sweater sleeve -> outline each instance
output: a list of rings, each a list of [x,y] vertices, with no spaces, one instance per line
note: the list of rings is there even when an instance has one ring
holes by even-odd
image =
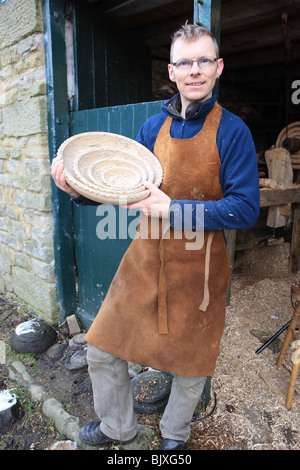
[[[101,205],[101,203],[91,200],[83,196],[81,196],[77,198],[71,198],[75,206],[96,206]]]
[[[249,229],[254,225],[258,217],[260,208],[259,181],[255,146],[250,131],[241,119],[225,110],[223,110],[217,137],[217,142],[221,161],[220,180],[223,192],[223,198],[215,201],[172,200],[170,208],[170,219],[172,228],[187,228],[198,229],[199,225],[197,206],[201,205],[204,215],[204,230]],[[173,206],[181,209],[180,225],[177,225],[176,210],[172,210]],[[185,217],[185,211],[189,210],[190,217]],[[181,220],[185,220],[185,227],[182,226]]]

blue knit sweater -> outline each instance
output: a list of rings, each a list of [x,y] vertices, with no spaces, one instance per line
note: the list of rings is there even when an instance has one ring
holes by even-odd
[[[260,201],[258,171],[255,146],[249,129],[241,119],[222,107],[222,113],[216,139],[221,163],[220,181],[223,192],[223,198],[216,201],[172,200],[171,205],[178,204],[182,207],[182,215],[185,208],[192,216],[192,228],[196,228],[196,204],[203,204],[204,210],[204,230],[241,229],[247,229],[252,227],[256,221],[259,214]],[[183,119],[172,105],[176,100],[177,95],[162,106],[162,112],[149,118],[142,126],[137,136],[136,140],[152,151],[158,134],[167,116],[173,117],[170,133],[173,138],[187,139],[195,136],[201,130],[206,117],[213,107],[217,96],[213,94],[212,98],[201,104],[197,112]],[[173,211],[171,209],[171,227],[176,228],[185,228],[177,226]],[[88,205],[94,203],[84,198],[81,202],[73,201],[78,205]]]

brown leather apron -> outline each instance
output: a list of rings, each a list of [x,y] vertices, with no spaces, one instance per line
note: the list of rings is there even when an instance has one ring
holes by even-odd
[[[184,230],[181,237],[176,236],[176,231],[170,229],[168,237],[161,236],[157,238],[141,237],[133,240],[122,260],[99,312],[86,336],[87,341],[99,348],[131,362],[183,375],[196,376],[213,376],[225,320],[225,297],[230,275],[230,268],[227,250],[222,231],[205,231],[203,248],[195,250],[186,248],[191,239]],[[154,148],[154,152],[160,160],[164,169],[164,177],[161,189],[173,199],[218,200],[223,195],[219,180],[220,162],[216,141],[216,136],[222,111],[217,102],[206,118],[203,128],[195,137],[183,140],[170,137],[172,118],[168,117],[160,130]],[[141,216],[141,227],[146,216]]]

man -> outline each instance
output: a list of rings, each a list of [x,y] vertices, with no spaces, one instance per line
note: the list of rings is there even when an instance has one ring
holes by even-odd
[[[225,322],[225,296],[230,276],[230,268],[223,230],[249,228],[254,224],[259,213],[259,190],[256,154],[251,134],[243,121],[218,105],[213,89],[217,78],[221,75],[224,64],[218,53],[217,43],[209,31],[200,26],[187,24],[175,33],[171,45],[171,59],[168,68],[170,80],[176,83],[179,93],[162,107],[162,112],[146,121],[138,133],[137,140],[151,150],[160,160],[164,169],[164,179],[159,189],[145,181],[152,194],[144,200],[126,207],[141,210],[141,223],[148,217],[158,218],[162,227],[169,217],[171,226],[169,237],[134,239],[125,254],[99,312],[87,334],[89,371],[93,386],[95,410],[100,420],[82,427],[79,435],[84,442],[95,445],[111,442],[128,442],[135,438],[137,426],[133,408],[132,391],[128,373],[127,360],[173,373],[171,393],[160,423],[162,438],[162,450],[183,450],[189,436],[191,419],[202,393],[206,378],[213,375]],[[52,168],[52,175],[57,185],[72,196],[76,205],[93,204],[68,187],[63,176],[63,161],[55,159]],[[187,249],[187,240],[194,231],[204,231],[202,244],[196,249]],[[177,237],[178,231],[184,232],[183,236]]]

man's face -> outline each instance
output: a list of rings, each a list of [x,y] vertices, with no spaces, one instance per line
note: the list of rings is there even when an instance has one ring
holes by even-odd
[[[199,67],[198,62],[193,62],[192,68],[181,70],[170,64],[168,66],[170,80],[176,83],[179,92],[181,96],[182,106],[182,112],[185,111],[188,105],[196,101],[202,102],[210,98],[215,84],[216,78],[220,76],[224,67],[222,58],[217,60],[211,67],[203,68]],[[203,57],[216,57],[213,41],[209,36],[204,36],[192,42],[188,42],[180,38],[176,40],[173,46],[172,62],[176,62],[183,59],[189,59],[193,60]]]

